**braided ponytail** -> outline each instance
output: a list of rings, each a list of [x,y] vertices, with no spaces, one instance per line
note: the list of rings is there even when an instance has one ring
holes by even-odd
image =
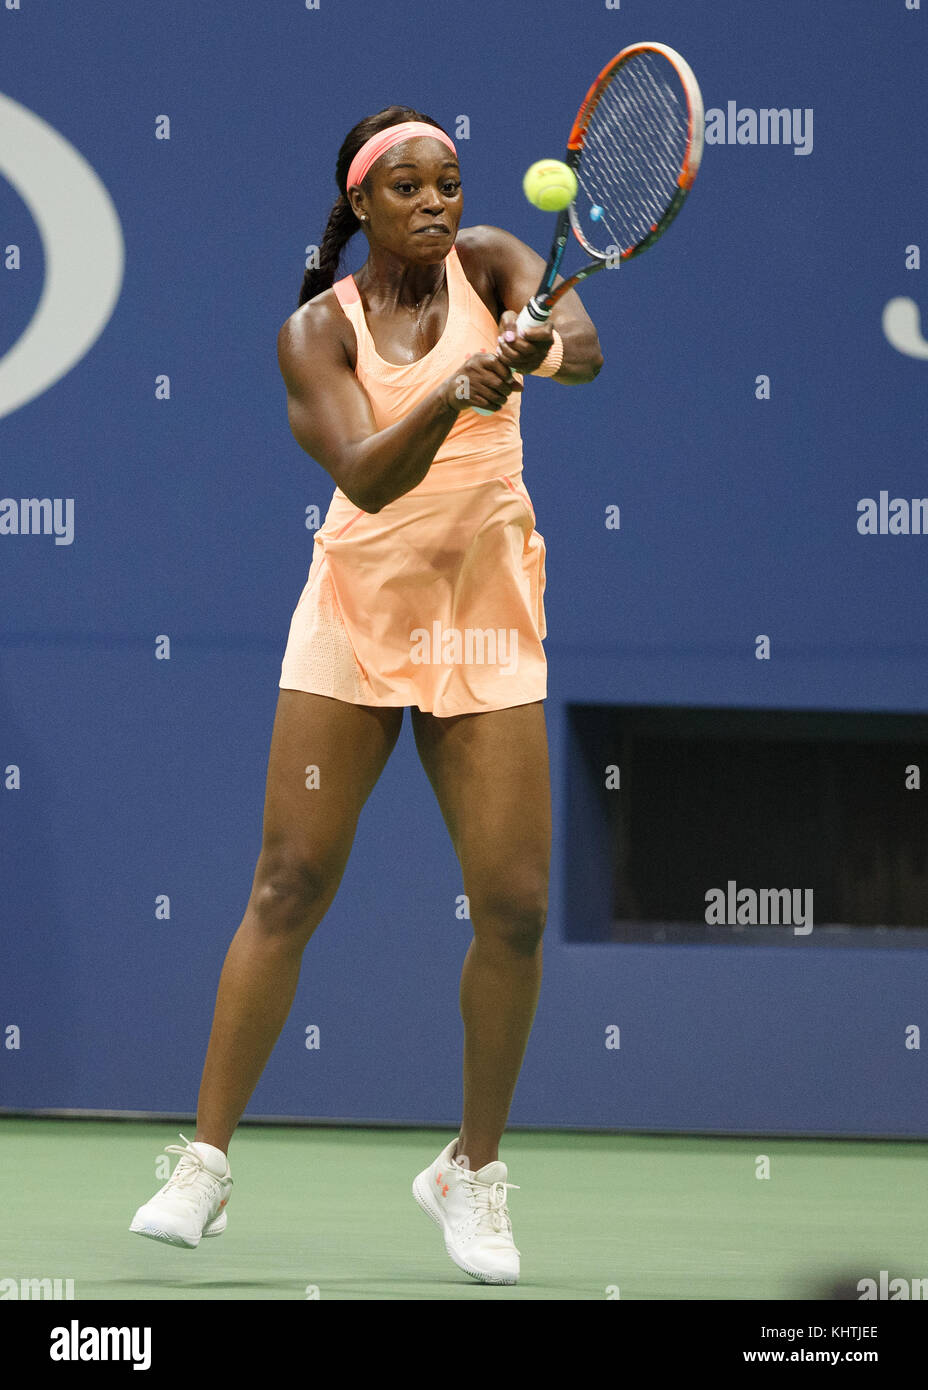
[[[319,267],[306,268],[299,299],[299,307],[331,286],[336,277],[344,248],[359,227],[359,223],[346,197],[340,193],[330,213],[319,250]]]
[[[356,153],[373,135],[390,126],[409,121],[419,121],[445,129],[431,117],[406,106],[392,106],[360,121],[346,136],[338,155],[335,179],[340,193],[331,210],[319,250],[319,267],[309,267],[305,272],[298,302],[299,307],[331,287],[336,279],[344,248],[360,226],[347,198],[347,173]],[[366,177],[360,186],[368,191],[368,181]]]

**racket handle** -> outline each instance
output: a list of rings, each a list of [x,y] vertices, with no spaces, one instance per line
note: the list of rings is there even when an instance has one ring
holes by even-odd
[[[522,309],[517,319],[516,328],[519,335],[524,335],[525,330],[529,327],[545,323],[551,315],[552,309],[539,303],[534,296]]]
[[[519,335],[523,335],[526,329],[531,326],[545,323],[552,312],[550,308],[540,304],[534,296],[522,309],[516,321],[516,330]],[[474,406],[475,412],[484,415],[490,415],[494,413]]]

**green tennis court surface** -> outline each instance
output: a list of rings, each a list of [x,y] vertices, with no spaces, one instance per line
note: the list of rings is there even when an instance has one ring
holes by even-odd
[[[229,1150],[234,1182],[227,1232],[187,1252],[129,1234],[133,1212],[165,1181],[155,1170],[165,1145],[194,1137],[194,1124],[0,1118],[3,1226],[0,1232],[0,1279],[72,1279],[75,1299],[421,1300],[426,1299],[686,1300],[819,1298],[834,1284],[873,1277],[928,1279],[925,1143],[782,1140],[510,1132],[500,1153],[518,1190],[508,1193],[515,1239],[522,1256],[522,1280],[514,1287],[482,1286],[457,1269],[446,1256],[440,1232],[414,1202],[410,1183],[451,1138],[451,1131],[241,1126]],[[755,1177],[761,1155],[769,1159],[770,1178]]]

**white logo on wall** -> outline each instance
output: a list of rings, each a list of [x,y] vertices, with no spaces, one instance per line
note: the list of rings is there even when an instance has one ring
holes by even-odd
[[[40,234],[45,258],[45,279],[38,305],[26,329],[0,360],[0,419],[53,386],[85,356],[105,328],[118,300],[123,280],[125,250],[120,220],[109,193],[90,164],[59,132],[30,110],[0,92],[0,175],[9,181],[31,212]]]
[[[885,304],[882,320],[883,331],[890,344],[900,352],[919,359],[928,359],[928,343],[922,333],[919,306],[913,299],[906,297],[896,297]]]

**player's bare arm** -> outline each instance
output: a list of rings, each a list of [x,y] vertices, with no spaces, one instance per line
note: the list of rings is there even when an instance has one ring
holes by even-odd
[[[290,428],[299,445],[328,472],[342,492],[362,510],[373,513],[415,487],[425,477],[438,450],[462,410],[473,404],[494,411],[504,405],[512,391],[521,391],[521,384],[508,379],[506,366],[488,353],[475,354],[452,376],[398,422],[378,431],[368,396],[355,375],[356,347],[353,330],[332,295],[328,292],[295,312],[283,325],[278,336],[278,361],[287,390],[287,405]],[[467,391],[460,390],[462,376],[467,379]]]
[[[577,293],[571,289],[555,306],[547,323],[529,328],[523,337],[500,343],[500,359],[513,370],[525,374],[536,370],[544,359],[552,340],[552,330],[556,329],[563,342],[564,354],[561,366],[552,379],[567,384],[582,384],[594,380],[604,363],[596,330]],[[479,261],[485,268],[496,303],[496,313],[502,332],[515,331],[515,320],[519,312],[535,293],[546,264],[541,257],[518,238],[498,227],[483,225],[461,230],[456,243],[464,265],[472,282],[471,261]]]

